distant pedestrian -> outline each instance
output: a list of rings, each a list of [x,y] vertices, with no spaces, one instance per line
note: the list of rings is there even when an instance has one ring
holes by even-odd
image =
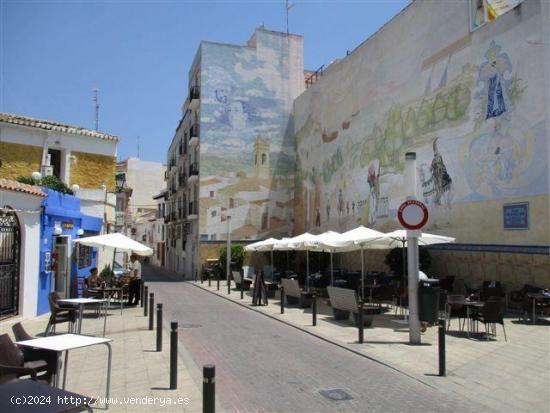
[[[131,280],[129,286],[129,298],[128,305],[135,305],[139,304],[140,295],[141,279],[141,264],[138,259],[136,254],[132,254],[130,258],[131,262],[130,267],[130,274]]]

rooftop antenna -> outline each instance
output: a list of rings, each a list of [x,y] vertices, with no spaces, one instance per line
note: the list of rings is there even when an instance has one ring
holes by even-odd
[[[93,101],[95,105],[95,130],[98,131],[99,121],[99,104],[98,95],[99,89],[97,88],[95,88],[92,90],[94,94],[93,99]]]
[[[141,137],[137,136],[137,158],[140,159],[140,138]]]
[[[290,1],[286,0],[286,29],[287,37],[289,34],[289,11],[296,5],[294,4],[289,4],[289,2]]]

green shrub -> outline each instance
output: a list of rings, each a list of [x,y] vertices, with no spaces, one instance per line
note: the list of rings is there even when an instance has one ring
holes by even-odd
[[[234,262],[237,267],[241,268],[243,264],[245,256],[245,251],[243,245],[231,245],[231,262]],[[220,248],[220,256],[219,258],[221,267],[225,272],[226,266],[227,246],[225,245]]]
[[[35,183],[32,177],[20,176],[16,179],[18,182],[31,185],[39,185],[62,193],[67,194],[73,195],[73,191],[57,177],[53,175],[50,176],[42,177],[41,181]]]
[[[394,248],[388,252],[385,258],[385,264],[389,266],[393,273],[398,277],[403,277],[403,248]],[[427,273],[431,265],[431,257],[429,251],[424,248],[419,248],[419,267],[421,271]]]

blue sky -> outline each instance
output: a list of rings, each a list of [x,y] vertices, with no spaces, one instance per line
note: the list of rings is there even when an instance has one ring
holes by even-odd
[[[137,155],[137,136],[141,136],[141,159],[165,162],[166,152],[181,114],[181,105],[187,94],[187,74],[200,41],[207,40],[243,45],[257,26],[263,23],[270,30],[286,30],[285,1],[82,1],[48,1],[0,0],[0,111],[21,114],[94,128],[93,88],[100,88],[100,130],[121,137],[118,150],[119,159]],[[346,50],[352,50],[408,4],[408,0],[305,1],[295,0],[290,13],[290,31],[304,36],[306,69],[314,69],[346,54]]]

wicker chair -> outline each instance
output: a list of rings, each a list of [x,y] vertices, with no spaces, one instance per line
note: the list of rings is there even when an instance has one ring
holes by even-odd
[[[46,361],[42,360],[32,360],[25,361],[24,353],[19,349],[11,339],[7,333],[0,335],[0,383],[4,383],[18,379],[19,377],[28,376],[35,380],[40,379],[49,383],[51,380],[51,375]]]
[[[60,295],[56,292],[51,292],[48,296],[49,305],[51,314],[45,332],[46,337],[51,331],[55,332],[55,326],[58,324],[68,322],[68,331],[69,333],[73,331],[73,327],[77,318],[77,309],[72,307],[63,307],[59,306],[56,302]]]
[[[503,304],[501,299],[493,297],[486,301],[481,309],[479,313],[473,315],[473,319],[477,322],[482,322],[485,326],[486,332],[486,336],[490,335],[489,334],[489,329],[491,332],[496,338],[496,323],[501,324],[504,332],[505,342],[507,339],[503,317]]]

